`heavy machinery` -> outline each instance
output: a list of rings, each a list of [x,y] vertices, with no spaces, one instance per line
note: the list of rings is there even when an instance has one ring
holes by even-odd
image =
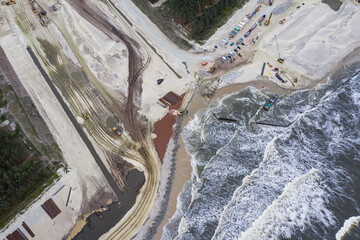
[[[269,17],[265,22],[264,24],[265,26],[269,25],[272,15],[272,12]]]
[[[278,22],[281,24],[283,24],[287,17],[289,17],[293,14],[293,12],[291,13],[286,17],[285,17],[281,20]]]
[[[202,63],[202,66],[204,66],[208,64],[208,62],[206,61]]]
[[[9,0],[12,2],[10,3],[16,4],[16,1],[14,0]]]
[[[270,109],[275,103],[279,97],[277,94],[273,94],[275,95],[269,99],[265,104],[263,108],[263,109],[267,111],[270,110]]]
[[[86,114],[88,113],[83,113],[84,120],[85,119],[89,119],[88,115]],[[42,21],[43,22],[44,22],[44,21],[40,19],[40,23]],[[45,24],[45,23],[42,23],[42,25]]]
[[[32,10],[35,14],[37,11],[35,7],[33,5]]]
[[[10,2],[8,1],[2,1],[2,5],[10,5]]]
[[[263,1],[262,1],[255,10],[257,13],[260,9],[260,8],[263,3]]]
[[[214,72],[216,68],[215,67],[211,67],[210,69],[210,73]]]
[[[232,58],[230,61],[230,63],[234,62],[235,60],[235,58]]]
[[[113,127],[113,130],[117,135],[121,135],[121,130],[117,129],[119,128]]]
[[[34,6],[34,2],[33,1],[29,1],[29,4],[32,6]]]
[[[274,36],[276,43],[278,54],[278,60],[276,60],[280,63],[284,63],[284,59],[280,57],[279,46],[278,48],[278,43],[276,35]]]

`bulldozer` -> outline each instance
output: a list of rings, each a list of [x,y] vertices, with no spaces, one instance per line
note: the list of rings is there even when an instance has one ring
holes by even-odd
[[[121,129],[120,131],[117,127],[113,127],[113,131],[118,135],[121,135]]]
[[[284,59],[282,58],[278,58],[278,60],[276,60],[280,63],[284,63]]]
[[[32,10],[35,14],[37,11],[35,7],[33,5]]]
[[[215,67],[211,67],[209,72],[211,73],[215,71],[216,68]]]
[[[10,5],[10,2],[8,1],[2,1],[2,5]]]
[[[271,13],[268,19],[265,21],[264,25],[267,26],[269,25],[272,15],[272,13]]]
[[[84,120],[85,118],[86,120],[90,118],[88,117],[87,113],[83,113]],[[43,22],[42,25],[44,25],[45,24],[43,20],[40,20],[40,23],[42,21]]]

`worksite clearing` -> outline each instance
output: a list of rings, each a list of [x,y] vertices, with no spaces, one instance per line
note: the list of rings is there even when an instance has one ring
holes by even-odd
[[[194,93],[199,93],[206,99],[211,98],[218,89],[227,86],[259,80],[272,82],[281,88],[290,89],[303,89],[325,76],[351,52],[360,46],[360,17],[359,4],[349,0],[345,0],[337,12],[319,0],[295,1],[279,0],[249,1],[240,9],[202,45],[195,43],[190,51],[181,50],[166,37],[131,1],[59,0],[20,1],[4,1],[0,6],[0,46],[5,52],[17,75],[58,143],[68,167],[58,171],[60,178],[29,206],[0,231],[0,236],[4,238],[19,228],[30,240],[30,236],[21,223],[25,222],[35,235],[34,239],[52,239],[72,239],[86,223],[85,219],[89,214],[118,199],[118,191],[124,191],[128,171],[135,168],[145,174],[145,184],[135,188],[138,193],[135,204],[101,239],[130,239],[136,235],[136,239],[144,239],[159,217],[162,201],[165,195],[158,192],[170,189],[159,189],[160,181],[170,181],[170,171],[161,171],[162,166],[175,159],[168,159],[166,153],[162,164],[154,145],[154,124],[168,114],[176,113],[178,120],[187,116],[182,114]],[[76,120],[75,124],[57,99],[27,49],[32,50]],[[53,220],[40,206],[51,197],[61,212]],[[77,129],[79,125],[93,146],[105,167],[105,172]],[[177,139],[171,138],[174,142],[166,152],[175,152]],[[168,109],[179,101],[181,95],[182,105],[177,109]],[[164,222],[170,217],[166,212]],[[159,1],[156,6],[161,6],[163,1]],[[112,180],[118,188],[113,188]]]

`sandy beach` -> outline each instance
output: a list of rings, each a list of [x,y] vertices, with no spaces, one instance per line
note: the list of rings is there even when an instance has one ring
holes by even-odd
[[[182,135],[183,129],[199,110],[203,109],[208,105],[229,94],[236,93],[250,86],[254,87],[260,90],[265,88],[271,92],[283,95],[288,95],[297,90],[283,88],[276,84],[270,81],[257,79],[257,80],[251,82],[234,84],[235,85],[226,86],[217,90],[213,97],[209,99],[203,97],[197,92],[188,104],[188,108],[189,114],[184,116],[184,119],[180,130]],[[192,171],[191,164],[191,156],[186,152],[184,143],[181,136],[178,141],[179,147],[176,154],[176,168],[173,183],[171,187],[169,200],[166,212],[164,218],[159,226],[153,239],[160,239],[163,232],[163,228],[174,214],[176,210],[177,198],[181,192],[185,183],[190,180]],[[360,61],[360,49],[359,47],[345,57],[343,59],[342,63],[329,72],[322,78],[312,82],[303,89],[311,89],[321,83],[326,83],[329,76],[330,76],[345,65],[349,65],[356,61]]]

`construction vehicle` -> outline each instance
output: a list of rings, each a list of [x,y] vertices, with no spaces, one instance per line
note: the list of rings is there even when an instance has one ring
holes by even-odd
[[[10,3],[16,4],[16,1],[14,0],[9,0],[12,2]]]
[[[283,24],[287,17],[289,17],[293,14],[293,12],[291,13],[286,17],[285,17],[281,20],[278,22],[281,24]]]
[[[10,5],[10,2],[8,1],[2,1],[2,5]]]
[[[242,54],[241,53],[237,53],[239,57],[242,57]]]
[[[263,4],[263,0],[255,10],[257,13],[260,9],[262,4]]]
[[[279,73],[276,73],[275,75],[281,82],[285,83],[286,81],[281,77]]]
[[[272,6],[273,2],[273,0],[269,0],[269,5]]]
[[[270,110],[270,109],[275,103],[279,97],[277,94],[274,94],[274,96],[270,98],[264,106],[263,109],[267,111]]]
[[[40,13],[45,16],[47,13],[45,10],[42,10]]]
[[[35,14],[37,11],[35,7],[33,5],[32,10]]]
[[[216,68],[215,67],[211,67],[210,69],[210,73],[214,72]]]
[[[284,59],[280,57],[279,46],[278,48],[278,43],[276,35],[274,36],[276,43],[278,54],[278,60],[276,60],[280,63],[284,63]]]
[[[113,130],[117,135],[121,135],[121,130],[117,129],[119,128],[113,127]]]
[[[232,58],[230,61],[230,63],[234,62],[235,60],[235,58]]]
[[[272,15],[272,13],[271,13],[268,19],[265,21],[264,25],[267,26],[269,25]]]
[[[32,6],[34,6],[34,2],[33,1],[29,1],[29,4]]]
[[[208,64],[208,62],[206,61],[202,63],[202,66],[204,66]]]
[[[88,113],[83,113],[84,120],[85,119],[89,119],[88,115],[86,114]],[[42,21],[41,19],[40,21]]]

